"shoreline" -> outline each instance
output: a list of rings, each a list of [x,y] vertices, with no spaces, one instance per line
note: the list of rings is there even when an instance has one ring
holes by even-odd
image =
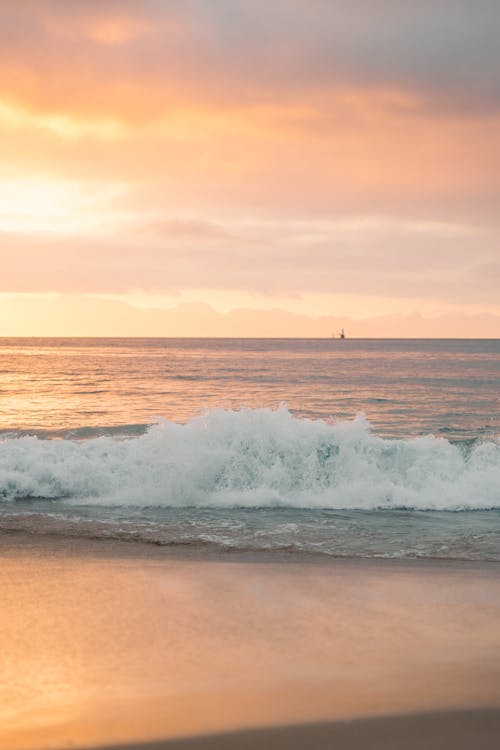
[[[184,542],[160,543],[131,538],[121,538],[48,532],[35,533],[15,528],[4,528],[0,527],[0,557],[29,551],[74,556],[89,553],[102,558],[119,558],[143,560],[162,560],[203,562],[284,563],[307,565],[342,566],[367,566],[418,569],[477,569],[484,572],[490,569],[500,571],[500,561],[488,559],[482,560],[461,558],[356,556],[334,555],[303,550],[278,548],[272,549],[245,549],[221,546],[210,542]]]

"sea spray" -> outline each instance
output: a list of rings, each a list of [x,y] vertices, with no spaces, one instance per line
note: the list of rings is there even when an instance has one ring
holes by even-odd
[[[333,422],[294,418],[284,406],[278,409],[211,410],[183,425],[161,419],[143,435],[124,439],[105,437],[82,440],[42,440],[32,436],[0,441],[0,497],[4,502],[30,498],[64,498],[68,503],[178,507],[273,507],[351,509],[377,509],[408,508],[422,510],[490,509],[500,507],[500,445],[497,439],[464,446],[434,436],[387,440],[373,434],[365,417],[359,414],[353,421]]]

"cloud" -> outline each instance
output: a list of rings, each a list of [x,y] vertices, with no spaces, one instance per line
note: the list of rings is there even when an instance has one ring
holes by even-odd
[[[41,234],[30,236],[4,233],[0,238],[0,261],[2,269],[2,291],[13,292],[126,293],[135,290],[157,294],[194,289],[245,291],[277,296],[316,293],[371,295],[398,298],[409,297],[444,301],[464,305],[498,305],[498,236],[471,228],[431,223],[378,221],[366,219],[358,222],[305,222],[276,224],[218,225],[196,221],[172,221],[150,227],[147,232],[129,232],[127,239]]]
[[[330,113],[306,109],[200,113],[196,111],[170,117],[166,122],[146,130],[106,130],[71,121],[70,135],[61,135],[59,121],[55,124],[28,113],[3,119],[0,107],[0,161],[4,178],[39,175],[51,180],[114,183],[123,184],[121,207],[132,215],[148,213],[176,218],[194,216],[217,223],[219,217],[328,217],[346,214],[379,214],[457,222],[486,222],[499,225],[498,196],[500,189],[500,117],[483,120],[439,120],[375,113],[369,97],[362,103],[359,98],[342,103],[335,117]]]
[[[409,113],[451,111],[468,117],[500,111],[500,51],[497,32],[500,22],[500,7],[496,0],[424,0],[418,4],[407,0],[354,0],[346,5],[338,0],[276,0],[271,4],[249,3],[244,0],[171,0],[162,3],[151,0],[74,0],[70,3],[45,0],[18,2],[8,0],[0,5],[0,42],[2,46],[0,89],[6,97],[40,112],[70,112],[80,115],[107,115],[138,122],[162,116],[183,105],[240,107],[281,103],[288,105],[298,99],[332,107],[339,92],[370,89],[393,94],[379,100],[379,106]]]
[[[129,211],[161,213],[168,207],[169,216],[200,215],[205,222],[223,215],[320,216],[375,213],[456,221],[497,223],[500,182],[499,108],[500,48],[496,43],[500,4],[486,0],[423,0],[355,0],[347,5],[336,0],[279,0],[267,5],[236,0],[167,0],[74,0],[70,3],[51,0],[0,3],[0,161],[3,173],[57,175],[62,179],[121,181],[130,187]]]
[[[441,300],[459,304],[498,304],[500,153],[500,47],[497,43],[500,5],[493,0],[423,0],[419,3],[402,0],[279,0],[266,4],[235,0],[25,0],[0,2],[0,231],[1,290],[15,292],[125,293],[138,288],[149,294],[198,289],[243,290],[272,296],[339,292]]]
[[[186,240],[219,240],[217,241],[226,240],[232,241],[238,238],[233,234],[220,225],[213,222],[200,219],[172,219],[168,220],[157,220],[136,228],[137,234],[142,235],[172,239],[183,241]]]

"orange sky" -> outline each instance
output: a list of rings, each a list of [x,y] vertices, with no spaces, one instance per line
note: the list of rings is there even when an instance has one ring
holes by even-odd
[[[355,0],[347,7],[336,0],[275,0],[272,5],[238,0],[23,0],[6,0],[0,6],[0,335],[114,334],[219,335],[295,335],[322,335],[338,321],[359,335],[468,335],[500,336],[500,49],[497,43],[500,6],[491,0],[424,0],[416,6],[406,0]]]

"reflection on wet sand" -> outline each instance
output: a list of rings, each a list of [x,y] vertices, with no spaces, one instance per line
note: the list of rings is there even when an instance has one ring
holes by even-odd
[[[50,748],[135,742],[257,727],[419,711],[500,705],[500,638],[497,625],[500,614],[500,581],[498,565],[327,561],[281,555],[177,555],[133,544],[71,539],[29,538],[12,534],[2,537],[0,628],[3,636],[0,723],[0,746],[12,748]]]

